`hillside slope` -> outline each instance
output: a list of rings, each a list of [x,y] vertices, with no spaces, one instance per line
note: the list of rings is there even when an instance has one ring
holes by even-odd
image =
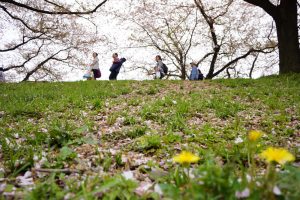
[[[269,146],[286,148],[295,156],[295,162],[286,166],[283,177],[280,172],[273,181],[283,197],[290,199],[298,199],[300,194],[297,188],[300,183],[299,159],[300,131],[300,75],[294,75],[276,77],[268,77],[255,80],[221,80],[197,82],[179,81],[147,81],[143,82],[125,81],[112,82],[98,81],[67,83],[38,83],[4,84],[0,85],[0,196],[36,199],[68,199],[73,197],[87,199],[148,199],[170,198],[175,199],[199,198],[212,199],[233,199],[246,189],[250,188],[250,198],[254,199],[273,196],[268,191],[269,185],[264,185],[265,162],[258,155]],[[191,152],[200,157],[200,161],[192,165],[193,170],[184,171],[179,165],[173,162],[172,158],[183,150]],[[250,130],[259,130],[264,132],[262,137],[250,151],[247,136]],[[246,179],[250,174],[253,180],[256,173],[258,185]],[[253,168],[249,167],[249,150],[254,162]],[[31,187],[36,188],[30,192]]]

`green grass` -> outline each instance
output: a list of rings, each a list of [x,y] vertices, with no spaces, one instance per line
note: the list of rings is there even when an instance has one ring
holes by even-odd
[[[270,146],[286,148],[296,156],[295,164],[300,162],[299,142],[300,126],[300,75],[294,75],[264,77],[256,80],[241,79],[194,82],[172,81],[119,81],[115,82],[99,81],[68,83],[35,83],[1,84],[0,103],[0,185],[6,186],[4,191],[0,191],[0,199],[4,198],[8,191],[23,199],[62,199],[66,197],[78,199],[235,199],[236,191],[242,191],[247,185],[246,177],[249,165],[247,156],[248,152],[245,143],[235,144],[237,138],[245,139],[249,130],[261,130],[266,133],[255,150],[256,154]],[[289,164],[276,176],[276,185],[280,188],[282,195],[277,196],[278,199],[299,199],[300,168]],[[177,164],[172,162],[172,157],[183,150],[190,151],[200,156],[201,160],[193,165],[194,177],[187,181]],[[82,174],[66,173],[53,173],[33,174],[34,186],[26,187],[20,186],[16,178],[39,167],[41,168],[82,170]],[[254,186],[249,199],[265,199],[265,186]],[[263,161],[256,155],[256,174],[263,174],[266,167]],[[147,193],[140,193],[135,190],[144,181],[152,184]],[[127,180],[120,174],[130,170],[134,172],[136,180]],[[160,196],[155,189],[158,185],[164,195]],[[257,181],[263,183],[263,176],[257,175]]]

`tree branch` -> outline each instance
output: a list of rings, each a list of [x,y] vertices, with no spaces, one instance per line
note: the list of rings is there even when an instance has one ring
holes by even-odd
[[[41,51],[41,50],[44,45],[44,39],[41,45],[40,45],[38,49],[33,56],[29,56],[22,64],[14,66],[11,66],[4,69],[4,71],[8,71],[12,69],[22,68],[23,67],[29,62],[33,59],[37,57]]]
[[[16,20],[22,23],[25,27],[33,32],[38,32],[38,31],[32,28],[23,20],[22,19],[12,15],[11,13],[7,11],[7,8],[1,5],[0,4],[0,8],[11,17],[11,18]]]
[[[212,78],[215,67],[216,62],[219,55],[220,49],[221,49],[221,45],[219,45],[217,36],[215,30],[214,23],[214,19],[206,13],[204,6],[201,0],[194,0],[195,3],[197,7],[200,11],[206,22],[210,30],[210,32],[214,46],[213,51],[214,49],[213,57],[210,66],[209,71],[207,76],[208,78]],[[225,10],[228,11],[228,10],[229,9]],[[223,15],[225,14],[224,12]]]
[[[265,52],[265,50],[270,49],[274,49],[274,47],[267,47],[263,49],[251,49],[246,53],[245,54],[234,59],[229,62],[221,68],[221,69],[214,73],[212,77],[214,77],[221,73],[223,71],[227,68],[231,66],[231,65],[236,63],[240,60],[245,58],[251,54],[251,53],[256,52],[264,53],[268,53],[270,52]]]
[[[25,42],[25,37],[23,37],[23,42],[13,47],[6,49],[0,49],[0,52],[6,52],[15,50],[20,47],[26,44],[31,41],[39,38],[44,35],[43,33],[35,37],[28,37],[30,38],[26,41]]]
[[[214,54],[215,53],[208,53],[202,57],[196,64],[197,64],[197,66],[201,63],[208,57]]]
[[[278,7],[274,5],[268,0],[243,0],[246,2],[259,7],[266,11],[268,14],[274,18],[276,18],[277,8]]]
[[[29,72],[27,74],[23,80],[22,81],[22,82],[27,81],[29,80],[30,76],[36,72],[45,64],[49,61],[55,59],[53,60],[57,59],[54,57],[56,56],[60,53],[67,50],[71,49],[73,47],[68,47],[68,48],[60,50],[40,63],[32,70]]]
[[[251,67],[249,75],[249,78],[252,79],[252,75],[255,67],[255,65],[258,59],[259,55],[259,53],[256,54],[258,55],[256,55]]]
[[[229,10],[230,6],[233,4],[233,0],[229,0],[228,4],[227,2],[226,5],[222,6],[223,9],[221,10],[225,10],[224,11],[214,17],[213,16],[213,20],[217,20],[216,19],[225,15],[226,15]]]
[[[11,4],[19,7],[24,8],[31,11],[44,14],[55,15],[78,15],[91,14],[97,11],[101,6],[105,4],[108,0],[105,0],[103,1],[99,4],[92,10],[84,12],[77,11],[77,12],[68,11],[64,11],[60,12],[54,11],[44,10],[36,8],[33,7],[19,2],[17,2],[13,0],[0,0],[0,2]]]
[[[56,7],[66,10],[62,5],[58,5],[58,4],[48,0],[43,0],[46,2],[50,4],[55,6]]]

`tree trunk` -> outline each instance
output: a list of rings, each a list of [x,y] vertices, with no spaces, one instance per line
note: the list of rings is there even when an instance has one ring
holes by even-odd
[[[279,61],[280,74],[292,72],[300,73],[300,57],[299,42],[298,33],[297,16],[298,18],[297,11],[297,0],[281,0],[279,5],[276,6],[268,0],[244,0],[244,1],[262,8],[264,10],[274,19],[276,24],[278,41],[279,51],[279,55],[280,63]]]
[[[297,13],[297,0],[284,0],[278,8],[277,14],[274,18],[276,24],[279,50],[279,56],[280,62],[279,60],[280,74],[292,72],[300,73],[300,58],[299,43],[298,36]]]
[[[212,79],[214,76],[215,64],[216,64],[220,49],[221,49],[219,45],[215,45],[217,46],[214,49],[214,54],[211,62],[209,71],[207,75],[206,74],[206,79]],[[214,31],[213,34],[215,34]],[[217,38],[216,35],[215,38]]]
[[[186,69],[184,65],[182,65],[181,68],[181,77],[180,75],[181,80],[186,80],[187,72],[186,74]]]

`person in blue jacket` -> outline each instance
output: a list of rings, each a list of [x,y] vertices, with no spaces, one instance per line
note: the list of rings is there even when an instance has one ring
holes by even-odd
[[[114,53],[112,57],[113,57],[113,63],[110,69],[111,73],[109,77],[109,80],[117,80],[117,77],[123,64],[126,60],[125,58],[121,58],[121,59],[118,58],[118,54],[116,53]]]
[[[196,65],[193,61],[192,63],[190,63],[192,68],[190,76],[190,80],[198,80],[199,74],[199,73],[198,69],[197,64]]]

